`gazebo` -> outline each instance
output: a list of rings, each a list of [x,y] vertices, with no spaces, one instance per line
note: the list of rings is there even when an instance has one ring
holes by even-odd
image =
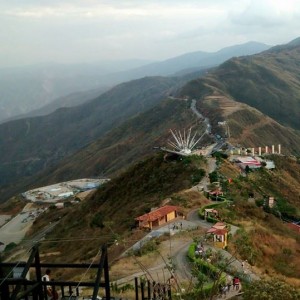
[[[214,246],[219,248],[223,249],[227,246],[228,242],[228,231],[226,228],[226,224],[222,222],[218,222],[210,228],[207,232],[207,234],[212,234],[213,236],[213,238]]]

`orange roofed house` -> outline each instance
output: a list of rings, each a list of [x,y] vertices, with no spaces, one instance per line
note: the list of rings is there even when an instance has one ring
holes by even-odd
[[[151,229],[158,226],[162,225],[178,217],[179,215],[179,207],[175,206],[167,205],[162,207],[161,207],[151,211],[150,212],[136,218],[135,220],[138,221],[138,227],[141,228],[147,228]]]

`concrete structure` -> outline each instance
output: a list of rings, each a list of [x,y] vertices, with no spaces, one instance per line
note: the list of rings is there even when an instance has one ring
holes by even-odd
[[[275,200],[274,197],[269,197],[268,202],[268,206],[271,208],[273,208],[275,204]]]
[[[63,182],[27,191],[22,194],[23,197],[28,200],[34,202],[53,203],[72,197],[78,193],[83,191],[87,191],[96,188],[110,180],[108,179],[79,179],[70,181]]]
[[[257,159],[253,157],[249,156],[244,156],[246,157],[237,157],[235,160],[236,163],[243,169],[245,169],[247,166],[252,169],[260,168],[261,166],[261,162]]]
[[[138,221],[138,227],[141,228],[147,228],[152,229],[153,227],[157,227],[164,224],[168,223],[170,221],[174,220],[179,214],[179,208],[180,207],[167,205],[153,210],[148,213],[138,217],[134,220]]]

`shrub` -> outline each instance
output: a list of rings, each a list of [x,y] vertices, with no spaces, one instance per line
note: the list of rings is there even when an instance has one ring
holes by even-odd
[[[90,224],[91,227],[96,227],[103,228],[105,227],[103,221],[104,223],[104,217],[102,213],[100,212],[99,212],[95,214]]]
[[[134,254],[137,256],[141,256],[146,254],[150,252],[156,251],[158,248],[159,243],[160,243],[158,239],[153,239],[146,242],[142,245],[141,246],[138,250],[134,251]]]
[[[283,282],[274,279],[271,281],[264,280],[256,281],[251,283],[247,286],[245,286],[243,297],[244,300],[276,300],[280,299],[289,300],[300,300],[300,293],[297,289],[290,286]]]
[[[8,244],[7,244],[4,250],[5,251],[9,251],[13,249],[17,246],[17,244],[13,242],[12,242]]]
[[[200,182],[205,175],[206,173],[204,169],[198,169],[193,173],[192,178],[192,183],[194,184]]]

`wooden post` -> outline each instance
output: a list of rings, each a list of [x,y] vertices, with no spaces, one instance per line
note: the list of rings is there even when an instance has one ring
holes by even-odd
[[[139,300],[138,284],[138,279],[139,278],[135,277],[135,297],[136,295],[135,300]]]
[[[9,289],[7,283],[5,281],[1,284],[0,289],[0,291],[1,299],[9,299]],[[4,272],[2,265],[0,267],[0,277],[1,283],[4,278],[5,278],[6,274]],[[2,257],[0,257],[0,261],[2,264]]]
[[[108,299],[112,298],[110,296],[110,287],[109,270],[108,259],[107,248],[105,248],[105,252],[104,269],[104,274],[105,286],[105,290],[106,298]]]
[[[151,284],[149,279],[147,282],[147,292],[148,290],[147,296],[149,300],[151,299]]]
[[[141,296],[142,300],[145,300],[145,296],[144,291],[145,285],[143,280],[141,280]]]
[[[37,282],[42,283],[42,276],[40,263],[39,250],[37,245],[37,250],[35,254],[35,264],[36,278]],[[40,285],[38,288],[38,292],[37,293],[40,299],[44,299],[43,296],[43,289],[41,283]]]

